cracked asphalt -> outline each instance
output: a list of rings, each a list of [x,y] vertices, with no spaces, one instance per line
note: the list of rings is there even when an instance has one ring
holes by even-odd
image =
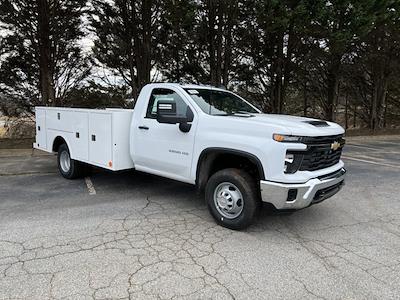
[[[400,299],[400,137],[350,139],[345,149],[344,158],[348,172],[347,183],[341,192],[329,200],[292,214],[279,214],[264,207],[254,225],[244,231],[232,231],[216,225],[207,210],[202,196],[191,186],[152,176],[133,172],[113,173],[102,171],[94,172],[90,177],[96,192],[90,194],[84,180],[65,181],[57,172],[55,157],[30,150],[0,150],[0,299],[305,299]]]

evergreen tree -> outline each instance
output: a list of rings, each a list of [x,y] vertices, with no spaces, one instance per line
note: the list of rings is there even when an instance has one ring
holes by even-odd
[[[398,75],[400,71],[400,3],[397,1],[385,0],[387,1],[375,1],[372,11],[375,16],[372,29],[366,36],[362,37],[362,41],[358,47],[353,59],[350,64],[347,77],[351,84],[347,84],[354,99],[358,99],[362,109],[359,115],[370,128],[374,130],[384,126],[385,116],[391,103],[387,101],[389,92],[396,92],[395,86],[398,80]]]
[[[248,1],[245,6],[243,11],[245,26],[242,27],[240,39],[240,47],[247,59],[243,60],[243,68],[249,70],[245,74],[252,76],[255,79],[252,85],[259,94],[263,95],[263,101],[262,106],[265,110],[277,113],[281,113],[284,109],[287,90],[294,76],[296,70],[296,66],[300,63],[304,51],[304,28],[308,26],[309,18],[303,1],[288,1],[270,0],[268,1]]]
[[[121,0],[109,1],[95,0],[92,2],[93,8],[90,18],[91,27],[96,36],[93,49],[94,55],[98,62],[113,70],[115,75],[120,75],[131,88],[132,97],[136,99],[141,88],[146,84],[150,82],[151,71],[155,64],[155,49],[157,46],[156,32],[159,28],[161,9],[159,1],[155,0],[143,0],[139,1],[131,0]]]
[[[157,34],[157,47],[155,47],[156,57],[156,67],[161,73],[164,80],[175,82],[183,82],[198,83],[202,82],[205,77],[204,69],[201,67],[204,61],[204,53],[202,52],[197,39],[199,27],[197,21],[197,17],[198,7],[194,0],[165,0],[162,4],[159,32]]]
[[[11,99],[17,106],[29,111],[33,105],[62,105],[63,101],[70,90],[81,82],[89,73],[88,59],[82,53],[78,44],[79,39],[83,36],[82,27],[82,18],[86,1],[80,0],[61,0],[57,1],[45,0],[30,1],[26,0],[2,0],[0,4],[0,28],[5,34],[1,39],[0,91],[4,94],[4,99]]]
[[[159,81],[204,83],[218,86],[223,85],[240,93],[267,112],[299,114],[341,121],[350,127],[349,114],[353,116],[352,125],[368,126],[373,129],[400,122],[400,86],[398,82],[400,71],[400,5],[398,0],[331,1],[325,0],[135,0],[33,0],[0,0],[0,110],[5,111],[31,111],[33,105],[79,105],[80,97],[84,106],[102,107],[108,104],[124,106],[123,98],[129,93],[135,99],[143,86],[158,76]],[[117,83],[106,87],[94,82],[83,81],[89,73],[91,61],[84,55],[78,43],[88,28],[94,34],[93,61],[113,74]],[[89,27],[83,17],[89,9]]]
[[[309,57],[306,61],[311,64],[302,66],[309,71],[310,79],[308,83],[316,93],[323,112],[322,117],[328,120],[334,120],[336,107],[339,95],[339,86],[343,71],[342,67],[344,59],[349,56],[352,56],[361,38],[367,34],[371,29],[374,21],[373,5],[374,0],[360,1],[343,0],[333,1],[319,0],[321,1],[308,1],[307,10],[312,14],[311,21],[307,35],[309,36],[308,43],[310,48]]]
[[[238,0],[229,1],[227,0],[206,0],[199,2],[198,14],[199,18],[198,45],[205,55],[204,68],[207,75],[207,83],[216,86],[228,86],[230,77],[234,77],[234,60],[236,57],[236,46],[235,39],[238,26],[238,7],[242,5],[242,1]]]

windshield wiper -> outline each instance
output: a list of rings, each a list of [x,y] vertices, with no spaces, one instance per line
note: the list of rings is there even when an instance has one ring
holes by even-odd
[[[252,113],[251,113],[244,111],[236,111],[232,112],[224,114],[212,114],[215,116],[232,116],[245,117],[249,117],[253,116]]]
[[[247,111],[243,111],[239,110],[240,111],[236,111],[232,112],[233,115],[242,116],[244,115],[248,117],[251,116],[253,116],[253,113]]]
[[[249,112],[245,111],[239,111],[241,110],[232,112],[234,114],[251,114]]]

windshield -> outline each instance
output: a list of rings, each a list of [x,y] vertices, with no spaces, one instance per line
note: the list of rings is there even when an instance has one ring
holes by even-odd
[[[255,108],[245,101],[232,93],[223,91],[204,89],[190,89],[186,89],[186,91],[201,109],[206,113],[210,115],[228,115],[239,114],[260,113]]]

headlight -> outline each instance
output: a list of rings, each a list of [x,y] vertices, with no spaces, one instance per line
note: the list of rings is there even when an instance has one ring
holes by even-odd
[[[282,134],[273,134],[273,139],[278,142],[292,142],[290,143],[297,142],[301,142],[302,138],[301,136],[282,135],[280,135]]]

